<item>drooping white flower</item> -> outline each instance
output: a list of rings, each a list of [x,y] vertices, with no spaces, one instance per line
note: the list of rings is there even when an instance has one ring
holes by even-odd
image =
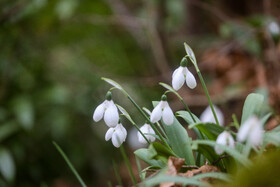
[[[215,119],[210,106],[208,106],[202,113],[200,117],[201,122],[208,123],[206,122],[211,123],[216,123]],[[219,122],[220,126],[224,126],[224,117],[222,112],[217,106],[213,105],[214,110],[216,113],[217,118]]]
[[[155,134],[154,130],[152,128],[149,124],[144,124],[140,129],[140,130],[150,142],[154,142],[156,138],[155,137],[151,135],[147,135],[146,133],[151,134]],[[143,144],[147,144],[148,143],[139,131],[137,134],[139,142]]]
[[[151,115],[150,119],[152,123],[156,123],[157,122],[162,118],[163,122],[167,125],[169,125],[173,124],[174,119],[174,115],[167,101],[166,95],[163,95],[160,102],[158,104],[153,110]]]
[[[240,128],[237,135],[237,139],[238,141],[243,142],[247,140],[254,146],[260,145],[262,143],[263,137],[263,127],[260,121],[257,117],[253,115],[254,116],[249,117]]]
[[[175,90],[179,90],[183,85],[185,81],[187,85],[187,86],[192,89],[196,87],[197,84],[194,75],[190,72],[186,66],[187,64],[187,59],[184,57],[181,62],[180,67],[175,70],[172,76],[172,86]]]
[[[219,144],[223,145],[228,146],[231,148],[234,148],[234,140],[230,133],[226,131],[222,132],[217,138],[216,143]],[[215,146],[215,150],[217,154],[221,154],[225,151],[223,149],[218,146]]]
[[[118,123],[116,127],[112,128],[109,128],[106,134],[105,135],[105,140],[107,141],[111,139],[112,139],[112,142],[114,146],[118,148],[126,139],[127,133],[126,129],[125,129],[121,123]]]
[[[118,110],[116,106],[111,98],[111,92],[108,92],[106,95],[106,100],[98,106],[95,110],[93,114],[93,120],[96,122],[100,121],[104,116],[104,120],[107,126],[112,127],[116,127],[116,126],[118,123],[119,119],[119,115]]]
[[[268,28],[269,32],[273,35],[279,35],[280,31],[280,29],[278,23],[274,21],[273,21],[268,24]]]

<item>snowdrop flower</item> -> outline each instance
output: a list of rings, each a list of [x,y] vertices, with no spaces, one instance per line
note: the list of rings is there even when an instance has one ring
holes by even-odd
[[[188,87],[192,89],[196,87],[197,84],[194,75],[190,72],[186,66],[187,66],[187,59],[184,57],[181,62],[180,67],[175,70],[172,76],[172,86],[176,91],[180,89],[183,85],[185,81],[188,86]]]
[[[107,92],[106,96],[106,100],[95,109],[93,116],[93,120],[96,122],[100,121],[103,117],[104,115],[104,120],[107,126],[112,127],[116,127],[116,126],[118,123],[119,119],[119,115],[118,110],[112,99],[112,97],[111,92]]]
[[[112,128],[114,127],[108,129],[107,133],[105,135],[105,140],[107,141],[111,139],[112,139],[112,142],[114,146],[118,148],[118,147],[122,146],[121,145],[125,140],[127,135],[127,131],[126,130],[121,123],[118,123],[116,127]]]
[[[263,139],[263,128],[261,123],[259,119],[255,116],[250,116],[252,117],[248,118],[240,128],[237,135],[237,140],[241,142],[243,142],[247,140],[254,146],[260,145]]]
[[[216,123],[216,121],[213,114],[210,106],[208,106],[202,113],[200,117],[201,122],[208,123],[206,122],[211,123]],[[217,118],[219,122],[220,126],[224,126],[224,117],[222,112],[217,106],[213,105],[214,110],[216,113]]]
[[[154,142],[156,138],[154,136],[150,135],[147,135],[144,133],[155,134],[154,130],[152,128],[149,124],[144,124],[140,129],[140,130],[150,142]],[[143,144],[147,144],[148,143],[139,131],[137,134],[139,142]]]
[[[278,26],[277,22],[273,21],[268,24],[268,29],[271,34],[275,35],[279,35],[280,31],[279,24]]]
[[[162,118],[164,123],[167,125],[169,125],[173,124],[174,119],[174,115],[171,109],[168,104],[166,95],[163,95],[160,102],[158,104],[153,110],[151,115],[150,119],[152,123],[156,123],[157,122]]]
[[[216,143],[219,144],[223,145],[228,146],[231,148],[234,148],[234,140],[230,133],[226,131],[222,132],[217,138]],[[216,145],[215,148],[216,153],[218,154],[222,154],[224,151],[223,149]]]

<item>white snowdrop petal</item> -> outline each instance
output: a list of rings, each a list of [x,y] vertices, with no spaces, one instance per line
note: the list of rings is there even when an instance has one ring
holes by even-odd
[[[191,72],[187,70],[186,75],[186,84],[187,84],[189,88],[194,89],[196,86],[197,85],[196,80],[194,76]]]
[[[210,106],[208,106],[202,113],[200,117],[200,120],[205,123],[215,123],[216,125],[216,121],[213,114]],[[219,108],[217,106],[213,105],[213,107],[216,113],[220,126],[224,126],[224,118],[223,114]]]
[[[162,113],[161,102],[153,109],[150,119],[152,123],[155,123],[159,121],[162,115]]]
[[[263,132],[261,124],[256,124],[252,129],[249,135],[249,139],[250,143],[254,146],[257,146],[261,144],[263,139]]]
[[[243,142],[248,138],[248,134],[249,136],[251,129],[252,131],[252,126],[255,126],[253,125],[259,123],[259,121],[256,116],[251,116],[253,117],[249,117],[241,126],[237,134],[237,139],[238,141]]]
[[[178,90],[183,86],[185,79],[184,75],[182,71],[183,71],[182,67],[179,67],[175,74],[174,75],[172,79],[172,86],[176,91]]]
[[[118,110],[114,103],[112,103],[114,102],[110,103],[109,107],[105,110],[104,119],[105,122],[107,126],[112,127],[116,127],[116,126],[118,123],[119,119],[119,115]]]
[[[234,149],[235,145],[235,142],[232,136],[229,134],[228,138],[227,142],[228,141],[227,143],[230,148]]]
[[[202,113],[200,117],[201,122],[206,123],[216,123],[215,120],[214,116],[210,107],[209,105]]]
[[[93,116],[93,120],[96,122],[100,121],[103,117],[105,108],[104,106],[104,102],[98,106],[95,110]]]
[[[147,133],[152,134],[156,135],[155,134],[155,132],[150,125],[147,124]],[[148,139],[150,142],[154,142],[156,138],[154,136],[150,135],[148,135]]]
[[[107,141],[111,139],[114,132],[114,128],[109,128],[105,135],[105,140]]]
[[[215,146],[215,152],[220,155],[221,154],[225,151],[218,146]]]
[[[168,104],[163,110],[162,116],[163,122],[167,125],[172,125],[174,121],[174,115],[170,107],[169,106]]]
[[[112,137],[112,144],[117,148],[119,148],[122,143],[123,143],[121,138],[118,133],[115,132]]]
[[[227,143],[228,132],[224,131],[224,132],[220,134],[217,138],[216,143],[223,145],[226,145]]]
[[[124,142],[127,136],[127,132],[125,128],[121,125],[121,131],[123,135],[123,140]]]
[[[220,125],[220,126],[224,126],[224,116],[222,112],[217,106],[213,105],[214,110],[215,112]],[[212,119],[216,122],[214,122],[215,123],[217,122],[214,120],[216,119]],[[212,113],[213,118],[214,118],[213,114]]]
[[[147,144],[147,142],[140,132],[137,133],[138,137],[138,141],[142,144]],[[143,132],[142,131],[142,133],[143,133]]]
[[[173,72],[172,77],[173,78],[176,74],[180,68],[181,67],[178,68]]]

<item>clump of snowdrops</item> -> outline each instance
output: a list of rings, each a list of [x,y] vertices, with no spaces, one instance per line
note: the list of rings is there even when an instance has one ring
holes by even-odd
[[[256,93],[249,94],[245,101],[240,122],[233,113],[232,123],[225,125],[223,115],[219,108],[213,104],[204,81],[203,77],[200,72],[194,53],[188,45],[184,43],[186,54],[182,59],[179,66],[174,72],[172,76],[172,86],[165,83],[158,83],[166,89],[159,101],[152,101],[154,107],[151,111],[144,107],[140,107],[119,83],[107,78],[101,78],[112,86],[107,93],[105,99],[95,110],[93,115],[93,119],[96,123],[103,118],[108,130],[104,137],[106,141],[111,140],[113,145],[121,150],[128,167],[133,182],[135,186],[152,186],[166,182],[172,182],[185,185],[210,186],[210,184],[200,179],[212,177],[211,178],[227,182],[232,181],[231,172],[231,168],[250,167],[252,164],[251,156],[261,154],[265,151],[268,144],[280,145],[280,132],[278,128],[269,132],[264,132],[264,126],[271,114],[266,112],[263,108],[264,99],[263,95]],[[134,152],[137,159],[141,159],[149,165],[149,167],[142,169],[138,163],[139,175],[142,180],[138,184],[133,173],[122,145],[125,141],[128,133],[121,122],[125,118],[138,130],[137,139],[141,144],[148,144],[148,148],[143,148],[139,149]],[[194,65],[197,75],[208,99],[209,105],[199,118],[191,112],[187,104],[182,98],[177,91],[186,84],[190,89],[194,89],[198,85],[195,77],[187,68]],[[214,165],[220,172],[208,172],[189,177],[168,174],[168,161],[169,157],[182,158],[186,168],[199,168],[206,165]],[[112,91],[120,91],[129,99],[143,117],[143,121],[142,125],[136,124],[125,108],[113,102]],[[168,94],[175,94],[182,103],[186,110],[173,112],[168,103]],[[146,178],[146,171],[150,169],[158,169],[160,172],[153,176]],[[194,140],[190,138],[185,127],[194,131],[197,138]],[[182,119],[183,123],[178,122],[178,118]]]

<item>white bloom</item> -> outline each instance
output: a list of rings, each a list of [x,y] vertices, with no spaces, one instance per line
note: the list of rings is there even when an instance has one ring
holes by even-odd
[[[117,123],[117,126],[113,128],[109,128],[106,134],[105,135],[105,140],[107,141],[111,139],[112,139],[112,142],[114,146],[118,148],[125,140],[127,135],[127,131],[126,130],[122,125],[120,122],[118,125]]]
[[[252,117],[248,118],[240,128],[237,135],[237,140],[241,142],[243,142],[247,140],[254,146],[260,145],[263,139],[263,128],[261,123],[259,119],[255,116],[250,116]]]
[[[219,144],[223,145],[228,146],[231,148],[234,148],[234,140],[230,133],[226,131],[222,132],[217,138],[216,143]],[[225,151],[223,149],[218,146],[215,146],[215,150],[217,154],[221,154]]]
[[[190,72],[186,66],[187,62],[187,59],[184,57],[181,62],[181,63],[180,67],[175,70],[172,76],[172,86],[175,90],[179,90],[183,85],[185,81],[188,86],[188,87],[192,89],[196,87],[197,84],[194,75]]]
[[[169,125],[173,124],[174,119],[174,115],[167,101],[166,100],[166,96],[164,95],[158,105],[153,109],[150,119],[152,123],[156,123],[157,122],[162,118],[164,123],[167,125]]]
[[[104,116],[104,120],[107,126],[111,127],[115,127],[118,123],[119,119],[119,115],[118,110],[112,99],[110,97],[107,99],[96,108],[93,114],[93,120],[96,122],[100,121]]]
[[[271,34],[278,35],[280,33],[280,29],[278,24],[276,23],[278,22],[272,21],[274,22],[270,22],[268,25],[268,30],[269,30]]]
[[[208,123],[206,122],[211,123],[216,123],[215,119],[210,106],[208,106],[202,113],[200,117],[201,122]],[[224,126],[224,117],[222,112],[217,106],[213,105],[214,110],[216,113],[217,118],[219,122],[220,126]]]
[[[151,134],[155,134],[154,130],[152,128],[149,124],[144,124],[140,129],[140,130],[150,142],[154,142],[156,138],[154,136],[150,135],[146,135],[146,133]],[[143,144],[147,144],[147,142],[140,132],[137,133],[137,134],[139,142]]]

